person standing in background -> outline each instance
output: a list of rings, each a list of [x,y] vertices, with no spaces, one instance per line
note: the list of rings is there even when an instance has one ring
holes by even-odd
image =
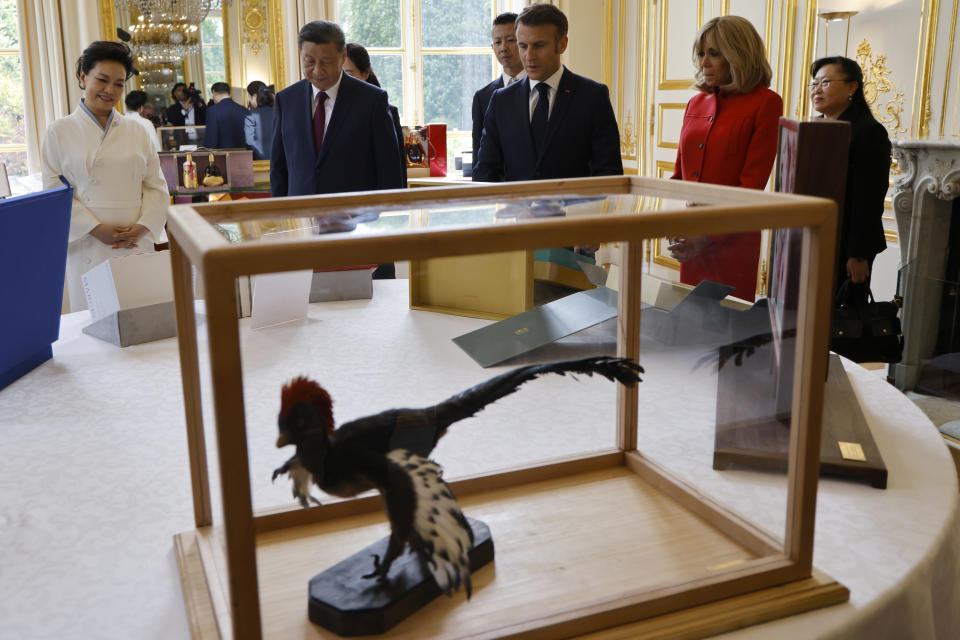
[[[144,128],[153,142],[157,152],[162,150],[161,140],[155,126],[150,118],[153,109],[147,103],[148,97],[145,91],[135,90],[128,93],[125,99],[125,103],[127,110],[124,117]]]
[[[502,73],[493,81],[479,90],[474,94],[472,106],[472,162],[476,164],[483,128],[483,119],[493,92],[524,78],[525,73],[517,45],[515,29],[517,14],[509,12],[499,14],[494,20],[491,33],[491,47],[502,69]]]
[[[222,149],[245,148],[246,144],[244,131],[245,119],[249,112],[245,107],[234,102],[230,96],[230,86],[222,81],[212,84],[211,91],[213,97],[214,105],[207,109],[206,124],[205,147],[212,149]]]
[[[377,87],[382,88],[377,77],[372,68],[369,54],[363,46],[357,43],[346,43],[346,50],[347,56],[343,68],[344,72],[355,78],[362,80]],[[407,188],[407,179],[404,137],[398,109],[395,105],[388,105],[398,141],[398,148],[400,156],[400,168],[402,187]]]
[[[527,78],[493,93],[484,118],[483,132],[472,176],[473,180],[492,182],[608,175],[622,175],[619,131],[606,86],[571,72],[562,66],[560,57],[568,45],[568,20],[555,5],[533,4],[523,9],[517,18],[516,34],[518,47]]]
[[[884,202],[889,183],[891,145],[887,129],[873,117],[863,91],[863,73],[857,62],[848,58],[838,56],[817,59],[811,66],[810,96],[815,110],[825,119],[847,121],[851,126],[843,216],[837,245],[838,267],[835,287],[839,287],[848,277],[855,283],[869,283],[874,257],[887,247],[882,222]]]
[[[274,114],[274,134],[271,155],[271,192],[273,196],[287,196],[400,188],[399,154],[386,91],[342,73],[346,57],[344,33],[336,23],[315,20],[303,26],[297,36],[304,79],[277,93]]]
[[[153,141],[143,127],[116,112],[115,107],[122,98],[126,81],[134,70],[134,60],[129,48],[120,42],[97,41],[86,47],[77,63],[76,74],[82,93],[81,101],[72,114],[54,121],[46,131],[41,152],[43,185],[45,189],[59,187],[61,174],[74,189],[67,259],[67,289],[71,312],[88,308],[80,276],[108,258],[152,251],[154,243],[166,241],[164,230],[170,198]]]
[[[688,102],[684,116],[673,178],[714,184],[763,189],[769,179],[777,152],[778,124],[783,108],[780,96],[768,88],[772,77],[762,40],[750,22],[742,17],[726,15],[709,20],[698,32],[693,43],[693,59],[696,70],[695,88],[701,91]],[[752,303],[755,298],[761,243],[760,231],[747,233],[694,236],[672,238],[668,250],[681,263],[680,278],[682,282],[694,285],[706,280],[734,286],[733,295]]]
[[[206,108],[198,91],[192,87],[188,87],[185,83],[179,82],[174,85],[171,94],[174,101],[166,110],[166,120],[170,126],[189,126],[193,125],[200,126],[205,124]]]
[[[272,144],[273,128],[273,117],[274,93],[272,85],[268,87],[261,81],[253,81],[247,87],[249,110],[244,120],[244,136],[246,145],[253,150],[253,156],[255,160],[269,159]]]

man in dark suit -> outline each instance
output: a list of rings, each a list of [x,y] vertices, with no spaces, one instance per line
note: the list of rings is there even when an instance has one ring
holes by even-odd
[[[516,41],[515,26],[517,14],[508,12],[499,15],[494,19],[491,35],[492,42],[491,46],[503,71],[498,78],[475,93],[472,106],[473,127],[472,134],[472,163],[476,165],[483,127],[483,120],[490,98],[495,91],[522,79],[525,74]]]
[[[276,96],[274,111],[274,134],[271,157],[271,193],[275,196],[285,196],[401,188],[399,150],[385,91],[341,72],[346,56],[344,33],[337,24],[325,21],[315,21],[303,26],[298,37],[301,63],[305,79],[279,92]]]
[[[204,125],[206,108],[198,91],[192,87],[188,88],[185,83],[180,82],[175,84],[171,94],[174,101],[166,110],[166,119],[171,126]]]
[[[246,108],[236,103],[230,98],[230,86],[222,81],[212,84],[211,91],[215,105],[208,107],[206,115],[206,129],[205,146],[212,149],[222,149],[245,148],[244,125],[245,118],[249,112]]]
[[[473,168],[472,180],[493,182],[622,174],[619,131],[606,86],[572,73],[561,65],[560,56],[567,47],[567,18],[553,5],[535,4],[527,7],[518,15],[516,31],[517,41],[527,78],[493,93],[485,117],[478,159]]]

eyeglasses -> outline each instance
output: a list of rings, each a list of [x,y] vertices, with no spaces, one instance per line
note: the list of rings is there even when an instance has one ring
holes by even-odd
[[[820,81],[815,80],[810,82],[808,86],[810,91],[814,91],[819,87],[824,90],[828,89],[832,82],[849,82],[849,80],[841,79],[822,78]]]

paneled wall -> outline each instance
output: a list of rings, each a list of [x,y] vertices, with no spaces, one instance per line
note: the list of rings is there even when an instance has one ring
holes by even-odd
[[[768,59],[774,74],[771,87],[783,97],[785,116],[805,119],[811,112],[806,88],[810,62],[823,55],[846,55],[859,61],[865,72],[865,90],[876,116],[886,125],[892,138],[960,136],[960,50],[957,26],[959,0],[837,0],[826,3],[810,0],[571,0],[567,8],[572,18],[587,10],[601,16],[599,47],[600,77],[610,88],[621,131],[621,151],[626,173],[665,177],[672,173],[684,107],[694,92],[689,89],[693,79],[692,44],[699,25],[717,15],[734,14],[749,18],[767,44]],[[876,259],[874,289],[878,297],[892,297],[896,285],[898,241],[890,203],[884,218],[889,248]],[[675,281],[678,265],[656,243],[645,252],[649,272]],[[847,20],[828,22],[818,14],[828,10],[858,12]],[[765,275],[766,264],[761,265],[758,292]],[[894,167],[890,182],[899,169]]]

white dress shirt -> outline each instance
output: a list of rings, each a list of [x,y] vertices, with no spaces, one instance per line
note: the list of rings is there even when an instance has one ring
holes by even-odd
[[[341,76],[334,85],[325,91],[327,98],[324,106],[325,110],[324,135],[325,137],[328,130],[330,121],[337,96],[343,72],[341,72]],[[321,90],[311,84],[312,91],[311,118],[316,111],[318,96]]]
[[[511,76],[504,71],[501,75],[504,88],[505,87],[509,86],[513,83],[522,80],[526,75],[525,69],[521,69],[521,71],[515,76]]]
[[[548,120],[551,113],[555,101],[560,80],[564,71],[562,64],[557,71],[543,82],[547,84],[550,88],[548,95],[549,96],[548,113]],[[535,108],[539,99],[539,92],[535,86],[541,82],[530,79],[530,85],[529,108],[529,118],[532,123]]]

